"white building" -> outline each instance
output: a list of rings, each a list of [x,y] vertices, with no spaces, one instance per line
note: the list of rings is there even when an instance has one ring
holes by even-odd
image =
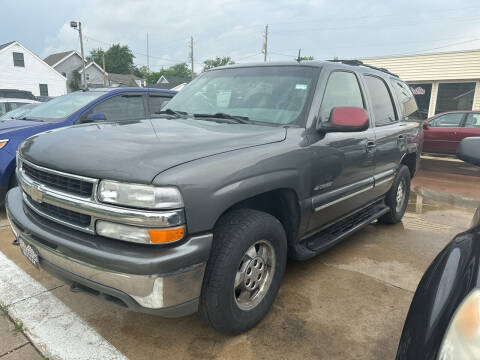
[[[455,51],[432,54],[424,54],[403,56],[361,59],[365,63],[377,67],[385,68],[396,74],[410,85],[419,107],[420,113],[426,118],[442,112],[454,110],[480,110],[480,50],[470,50],[466,51]]]
[[[81,87],[82,82],[81,77],[83,71],[82,58],[79,53],[73,50],[64,52],[52,54],[45,58],[44,61],[67,78],[67,88],[69,92],[73,91]],[[107,75],[99,65],[92,61],[88,63],[85,62],[86,79],[87,87],[102,87],[107,85],[106,76]],[[76,86],[72,89],[72,82],[76,82],[75,77],[75,73],[78,73]]]
[[[36,96],[50,96],[54,97],[66,94],[67,90],[66,85],[66,78],[51,67],[36,55],[16,41],[14,41],[0,45],[0,88],[5,89],[15,89],[31,91]]]

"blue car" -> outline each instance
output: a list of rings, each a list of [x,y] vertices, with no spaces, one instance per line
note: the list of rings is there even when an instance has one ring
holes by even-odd
[[[161,109],[176,93],[175,91],[143,88],[99,88],[85,91],[77,91],[51,100],[33,109],[20,119],[14,119],[0,121],[0,203],[4,201],[5,195],[9,188],[16,186],[15,169],[15,163],[16,151],[20,143],[27,138],[40,132],[82,123],[101,121],[125,121],[149,118],[153,118]]]

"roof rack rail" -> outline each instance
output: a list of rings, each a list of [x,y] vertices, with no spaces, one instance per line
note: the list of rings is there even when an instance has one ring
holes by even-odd
[[[333,62],[339,62],[347,65],[358,66],[363,66],[389,74],[396,77],[400,77],[398,75],[391,72],[384,68],[381,68],[366,64],[359,60],[351,59],[336,59],[332,60],[328,60],[328,61]]]

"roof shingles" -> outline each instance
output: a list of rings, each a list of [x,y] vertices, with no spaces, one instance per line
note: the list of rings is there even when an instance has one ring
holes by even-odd
[[[64,58],[69,55],[75,51],[71,50],[73,51],[69,51],[52,54],[45,58],[44,60],[48,65],[52,66]]]
[[[6,47],[10,45],[16,41],[10,41],[12,42],[3,43],[5,44],[0,44],[0,50],[1,50]]]

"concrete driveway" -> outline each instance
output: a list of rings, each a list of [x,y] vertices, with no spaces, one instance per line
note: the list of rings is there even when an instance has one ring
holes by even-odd
[[[195,315],[179,319],[167,319],[130,312],[81,293],[72,293],[67,286],[42,271],[38,271],[23,258],[18,247],[11,245],[13,237],[4,219],[0,221],[0,251],[65,304],[75,315],[129,359],[319,359],[393,359],[412,296],[423,273],[439,251],[458,233],[467,228],[474,213],[475,197],[480,199],[480,193],[476,193],[480,179],[476,170],[459,161],[425,159],[426,171],[420,172],[413,186],[422,196],[412,193],[407,213],[402,223],[392,226],[373,224],[327,252],[307,262],[289,262],[282,287],[270,313],[257,327],[245,334],[235,337],[226,337],[209,328]],[[450,174],[440,188],[429,188],[433,171],[439,179],[445,170]],[[470,193],[456,194],[461,181],[474,185]],[[435,197],[440,193],[450,193],[449,197]],[[45,344],[36,344],[42,352]]]

